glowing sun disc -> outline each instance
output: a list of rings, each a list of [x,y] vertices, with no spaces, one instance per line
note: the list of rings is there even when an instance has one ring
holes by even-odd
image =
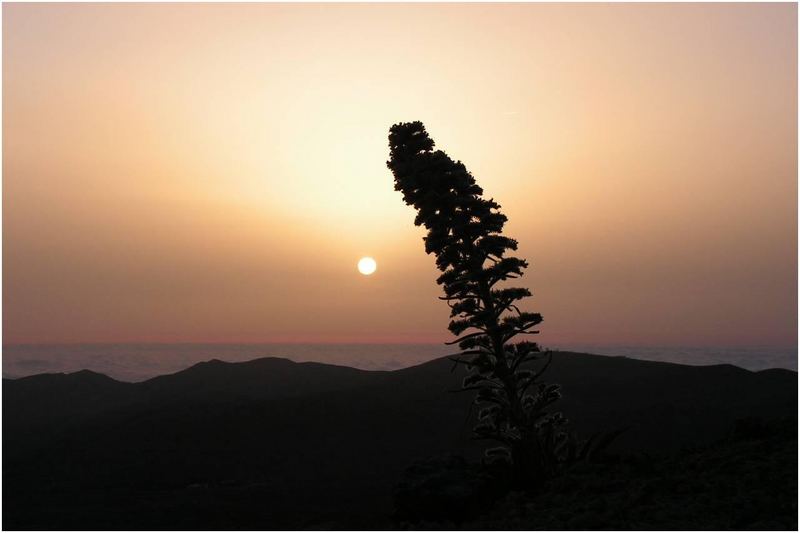
[[[358,265],[358,269],[361,274],[366,275],[370,275],[376,271],[377,265],[376,261],[371,257],[364,257],[359,260]]]

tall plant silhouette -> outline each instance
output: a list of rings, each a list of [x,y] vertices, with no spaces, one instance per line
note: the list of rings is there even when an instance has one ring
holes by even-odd
[[[529,263],[507,253],[517,249],[517,241],[501,234],[507,218],[494,200],[484,198],[482,189],[460,161],[454,161],[443,151],[437,149],[420,121],[392,125],[389,135],[390,159],[387,164],[394,176],[396,190],[402,192],[404,201],[418,210],[414,224],[426,227],[425,252],[436,255],[436,266],[442,273],[436,281],[445,289],[443,298],[451,308],[449,330],[459,338],[447,344],[458,344],[462,351],[451,359],[467,368],[468,374],[463,381],[463,390],[477,391],[478,421],[474,431],[476,437],[496,441],[500,446],[486,450],[488,460],[511,461],[517,482],[528,486],[535,485],[553,473],[568,442],[567,435],[559,428],[566,422],[561,413],[551,413],[548,408],[560,397],[559,385],[542,383],[540,379],[551,360],[551,354],[542,352],[536,343],[528,341],[512,342],[518,336],[538,333],[533,328],[542,322],[541,314],[520,310],[518,303],[532,294],[526,287],[501,287],[501,282],[522,276]]]

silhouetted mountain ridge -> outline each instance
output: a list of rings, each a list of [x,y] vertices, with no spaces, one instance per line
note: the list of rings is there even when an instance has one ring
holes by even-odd
[[[210,361],[140,383],[123,383],[89,371],[3,381],[4,494],[8,527],[113,528],[123,525],[118,516],[137,516],[136,527],[247,528],[313,527],[331,519],[355,528],[389,515],[391,487],[413,460],[452,451],[477,459],[484,445],[471,440],[470,393],[447,393],[458,388],[465,374],[445,358],[396,371],[376,372],[318,363],[296,363],[282,358],[263,358],[241,363]],[[786,370],[752,372],[729,365],[698,367],[556,351],[547,379],[561,384],[565,395],[559,405],[579,435],[588,436],[594,431],[630,427],[615,445],[621,450],[662,453],[709,443],[723,436],[737,419],[752,417],[796,417],[797,373]],[[246,518],[230,518],[215,487],[236,500],[230,504],[241,512],[244,495],[255,498]],[[32,508],[28,502],[41,502],[43,497],[49,504]]]
[[[348,367],[311,362],[298,362],[276,357],[266,357],[244,362],[226,362],[215,359],[199,363],[176,373],[152,378],[136,385],[145,393],[162,399],[185,400],[220,397],[265,398],[283,396],[294,396],[323,391],[340,390],[368,382],[373,373]]]

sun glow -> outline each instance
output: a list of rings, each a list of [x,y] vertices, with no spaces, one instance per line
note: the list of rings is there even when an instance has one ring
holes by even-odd
[[[376,261],[371,257],[364,257],[359,260],[358,265],[358,269],[361,274],[366,275],[370,275],[376,271],[377,265]]]
[[[440,149],[464,164],[510,219],[505,229],[531,267],[517,285],[537,291],[529,309],[544,313],[546,343],[625,345],[797,345],[797,5],[787,3],[703,4],[409,4],[205,3],[10,3],[3,7],[3,296],[4,343],[159,342],[365,342],[446,341],[435,261],[421,248],[425,232],[394,187],[387,161],[390,125],[421,119]],[[381,275],[350,271],[366,252],[382,258]],[[310,311],[326,317],[308,329]],[[464,38],[480,31],[482,40]]]

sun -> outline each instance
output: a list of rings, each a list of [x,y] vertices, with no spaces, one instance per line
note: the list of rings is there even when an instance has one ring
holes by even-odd
[[[377,265],[376,261],[371,257],[362,257],[358,262],[358,269],[361,274],[366,275],[371,275],[376,271]]]

